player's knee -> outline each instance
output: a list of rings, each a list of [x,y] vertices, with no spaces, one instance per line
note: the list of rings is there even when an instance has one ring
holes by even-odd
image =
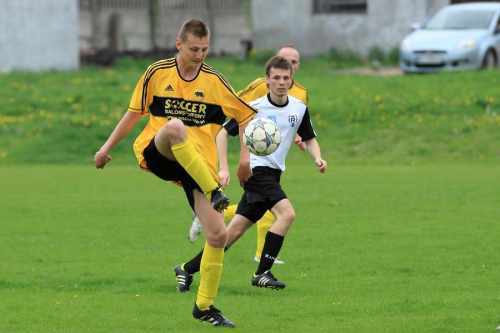
[[[283,214],[283,220],[289,225],[290,225],[294,222],[295,218],[295,211],[292,209],[288,210]]]
[[[206,239],[209,244],[214,247],[220,248],[225,247],[228,239],[228,234],[225,228],[219,228],[215,230],[206,231]]]
[[[186,129],[184,125],[181,120],[175,118],[171,118],[158,132],[157,137],[163,141],[167,141],[172,144],[180,143],[185,140],[187,134]]]

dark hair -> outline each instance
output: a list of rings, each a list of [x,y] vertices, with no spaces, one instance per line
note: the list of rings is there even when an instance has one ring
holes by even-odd
[[[187,39],[187,34],[191,34],[199,38],[201,38],[209,36],[209,30],[207,26],[203,21],[195,19],[191,19],[184,22],[181,27],[178,34],[178,38],[184,41]]]
[[[266,71],[266,75],[269,76],[271,68],[276,68],[285,70],[289,70],[292,74],[292,67],[290,63],[284,58],[280,56],[274,56],[268,60],[265,67]]]

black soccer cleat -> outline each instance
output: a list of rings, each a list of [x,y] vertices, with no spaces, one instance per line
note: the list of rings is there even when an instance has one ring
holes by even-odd
[[[251,278],[251,283],[252,285],[257,287],[275,289],[275,290],[284,289],[286,285],[282,282],[276,279],[272,273],[268,270],[258,275],[254,275],[252,279]]]
[[[206,310],[200,310],[195,303],[192,313],[193,317],[198,320],[207,322],[213,326],[226,327],[234,328],[235,324],[230,320],[223,315],[221,311],[212,305]]]
[[[187,273],[182,267],[183,266],[179,265],[174,268],[174,271],[176,276],[177,286],[177,290],[182,293],[185,292],[189,291],[190,287],[191,283],[192,285],[193,278],[192,274]]]
[[[208,194],[209,199],[213,208],[218,212],[222,212],[227,208],[229,204],[229,200],[225,195],[222,190],[221,187],[218,187],[212,191]]]

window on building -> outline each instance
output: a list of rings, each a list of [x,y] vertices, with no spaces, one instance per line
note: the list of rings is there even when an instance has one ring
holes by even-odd
[[[355,13],[353,14],[366,13],[367,11],[367,0],[313,0],[313,14],[320,14],[343,13]]]

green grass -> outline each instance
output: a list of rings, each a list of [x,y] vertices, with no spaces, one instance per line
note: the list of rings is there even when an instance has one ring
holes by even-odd
[[[250,231],[226,256],[224,275],[217,303],[238,325],[238,331],[305,332],[487,332],[500,324],[498,254],[500,250],[500,176],[498,166],[500,155],[500,96],[498,71],[393,77],[371,77],[339,75],[335,58],[304,59],[298,80],[310,89],[311,113],[329,169],[327,175],[318,174],[307,157],[293,148],[283,184],[297,211],[297,221],[288,236],[281,255],[288,263],[273,270],[289,286],[281,293],[251,288],[248,281],[254,269],[254,231]],[[16,73],[0,75],[0,190],[0,332],[196,332],[213,330],[190,319],[195,294],[176,294],[172,266],[196,254],[202,244],[190,245],[185,239],[191,216],[181,190],[137,169],[130,145],[139,128],[113,151],[113,163],[101,172],[93,169],[92,158],[126,108],[136,80],[150,61],[123,60],[113,69],[86,68],[78,72]],[[220,70],[238,90],[262,72],[262,59],[246,62],[235,59],[212,59],[208,61]],[[235,201],[242,195],[234,180],[228,192]],[[237,144],[231,141],[231,162],[234,167]]]
[[[289,287],[280,292],[252,288],[248,281],[257,264],[253,262],[255,231],[251,230],[226,256],[223,280],[217,303],[238,325],[238,332],[270,331],[275,332],[490,332],[500,323],[498,282],[500,278],[498,266],[500,202],[500,174],[497,167],[486,164],[406,166],[333,166],[325,176],[317,173],[308,158],[294,151],[283,184],[297,211],[297,220],[285,242],[281,256],[288,263],[273,270]],[[176,294],[172,266],[196,254],[202,244],[191,245],[185,240],[191,214],[179,189],[131,166],[114,165],[97,172],[90,164],[83,166],[5,166],[0,169],[2,192],[0,207],[2,226],[0,237],[0,332],[197,332],[214,330],[191,319],[190,313],[195,293]],[[227,193],[236,200],[241,192],[234,182]]]
[[[309,89],[312,119],[324,150],[339,163],[403,163],[407,164],[434,161],[458,162],[475,161],[500,161],[500,151],[497,144],[500,140],[500,96],[498,71],[472,72],[393,77],[372,77],[337,74],[335,64],[328,58],[304,59],[297,79]],[[3,104],[0,113],[0,165],[10,165],[20,163],[83,163],[89,161],[111,131],[126,109],[136,80],[151,61],[122,60],[116,67],[103,70],[89,67],[77,72],[20,73],[0,74],[0,98]],[[257,76],[262,76],[263,66],[258,62],[245,62],[230,58],[208,60],[228,78],[236,89],[240,89]],[[127,141],[115,149],[115,156],[130,156],[131,142],[141,128],[137,128]]]

